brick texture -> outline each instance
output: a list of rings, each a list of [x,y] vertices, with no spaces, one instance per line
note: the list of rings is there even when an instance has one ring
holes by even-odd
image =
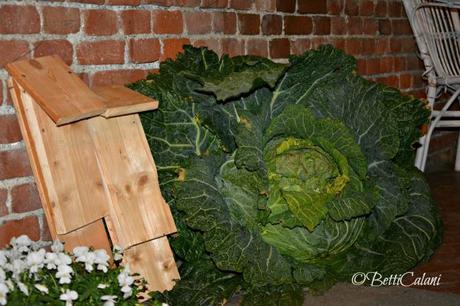
[[[64,0],[38,1],[0,1],[0,146],[0,238],[0,243],[9,241],[10,236],[28,232],[35,239],[50,239],[49,232],[40,208],[29,164],[7,88],[8,75],[4,69],[5,64],[16,60],[53,54],[57,54],[75,69],[88,85],[127,84],[146,77],[147,73],[158,71],[160,61],[175,58],[185,44],[191,43],[195,46],[206,46],[220,54],[241,55],[247,54],[265,56],[285,62],[290,54],[299,54],[325,43],[331,44],[357,57],[357,72],[372,80],[399,88],[406,93],[424,97],[424,82],[420,77],[423,70],[412,33],[400,0]]]

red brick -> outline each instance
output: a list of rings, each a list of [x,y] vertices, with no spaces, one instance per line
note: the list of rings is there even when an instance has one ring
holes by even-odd
[[[268,43],[266,40],[258,39],[250,39],[246,41],[247,54],[250,55],[255,55],[264,57],[268,57]]]
[[[25,150],[19,149],[21,150],[17,150],[5,151],[0,152],[0,160],[2,161],[0,164],[0,179],[8,179],[12,178],[30,176],[32,173],[30,166],[28,157]]]
[[[0,117],[0,144],[4,144],[17,142],[21,140],[22,138],[21,133],[18,122],[16,116],[17,115],[3,115],[1,116]]]
[[[105,0],[66,0],[69,2],[75,2],[91,4],[104,4],[105,2]]]
[[[390,35],[392,32],[392,26],[390,20],[386,20],[380,19],[379,22],[379,34],[384,35]]]
[[[9,41],[0,41],[0,67],[4,67],[7,63],[15,61],[28,56],[29,47],[27,41],[17,40],[13,40]]]
[[[117,33],[117,17],[116,12],[112,11],[104,10],[89,10],[84,13],[85,33],[89,35],[112,35]]]
[[[291,50],[292,54],[300,55],[304,53],[311,48],[311,40],[309,39],[297,39],[293,41],[291,41]]]
[[[188,34],[203,34],[210,33],[212,30],[212,16],[210,13],[204,12],[188,12],[186,13],[185,14],[185,21],[187,28]]]
[[[374,13],[375,6],[373,0],[362,0],[360,4],[360,15],[363,16],[372,16]]]
[[[151,19],[150,11],[146,10],[129,10],[121,12],[121,16],[123,24],[123,30],[125,34],[135,34],[150,33],[151,31],[150,21]]]
[[[364,59],[358,59],[357,62],[357,73],[360,75],[365,75],[367,70],[366,63],[367,65],[367,61]]]
[[[144,3],[149,4],[155,4],[161,6],[171,6],[175,5],[175,1],[173,0],[143,0]]]
[[[183,19],[181,11],[156,11],[152,13],[153,23],[153,32],[157,34],[181,34],[183,31]]]
[[[143,70],[116,70],[112,71],[104,71],[96,72],[91,76],[92,82],[91,82],[92,86],[118,85],[123,85],[135,82],[146,77],[146,72]]]
[[[279,15],[270,14],[268,15],[264,15],[262,18],[262,33],[265,35],[274,35],[281,34],[282,32],[282,17]]]
[[[326,14],[328,11],[327,5],[327,1],[323,0],[298,0],[298,12],[300,13],[315,14]]]
[[[8,209],[6,205],[6,201],[7,199],[8,193],[6,189],[0,189],[0,217],[8,214]]]
[[[414,38],[410,37],[411,38],[405,38],[401,39],[401,52],[410,53],[416,52],[417,48],[416,42]]]
[[[130,43],[130,58],[132,62],[137,63],[141,63],[152,62],[156,61],[160,58],[161,54],[161,48],[160,43],[158,39],[131,39],[129,43]]]
[[[226,8],[228,5],[228,0],[202,0],[202,2],[201,7],[208,8]]]
[[[381,78],[377,81],[380,83],[382,83],[388,86],[393,87],[395,88],[399,86],[399,77],[394,75],[395,76],[390,76],[382,78]]]
[[[394,60],[394,70],[397,71],[405,71],[406,69],[406,61],[405,57],[395,57]]]
[[[345,14],[351,16],[358,16],[359,14],[359,5],[357,0],[345,0]]]
[[[255,7],[257,11],[275,11],[276,9],[276,0],[255,0]]]
[[[38,57],[50,55],[57,55],[63,59],[66,64],[71,65],[73,60],[73,49],[72,45],[69,41],[65,40],[46,40],[44,41],[39,41],[34,44],[34,57]]]
[[[49,241],[53,240],[51,234],[49,230],[49,227],[46,218],[42,218],[43,220],[43,225],[41,231],[41,240],[44,241]]]
[[[290,44],[289,40],[284,38],[279,38],[281,39],[274,39],[270,41],[270,57],[275,59],[280,58],[288,58],[290,54]]]
[[[5,5],[0,7],[0,33],[5,34],[27,34],[38,33],[40,30],[40,18],[36,8],[32,6]]]
[[[201,0],[175,0],[175,6],[188,7],[196,7],[200,6]]]
[[[388,3],[388,12],[390,17],[402,17],[404,13],[403,12],[403,7],[402,2],[399,2],[393,1]]]
[[[189,44],[190,44],[190,40],[185,38],[183,39],[164,39],[163,42],[163,53],[160,59],[162,61],[166,59],[175,59],[177,54],[182,52],[183,50],[183,46]]]
[[[213,14],[213,30],[215,33],[234,34],[236,33],[236,14],[231,12],[218,12]]]
[[[18,220],[14,220],[8,221],[0,225],[0,248],[4,247],[9,244],[11,238],[20,236],[21,235],[27,235],[31,239],[35,241],[40,240],[40,229],[38,219],[35,215]]]
[[[361,55],[370,55],[375,54],[375,52],[376,44],[375,39],[371,38],[369,39],[362,39],[362,50]]]
[[[0,80],[0,107],[2,104],[4,99],[3,94],[3,88],[6,87],[5,88],[7,87],[6,84],[3,80]],[[5,84],[5,86],[4,86],[4,82]]]
[[[343,50],[345,50],[345,39],[341,38],[333,38],[330,43],[336,48]]]
[[[315,37],[311,39],[311,47],[312,49],[316,49],[323,45],[331,43],[329,41],[329,37],[325,36],[321,37]]]
[[[359,35],[363,33],[363,22],[362,18],[358,17],[350,17],[348,20],[348,33],[352,35]]]
[[[80,43],[77,47],[77,57],[80,64],[86,65],[113,64],[120,64],[124,63],[124,49],[125,45],[124,41],[106,40],[107,41],[88,42],[84,42]]]
[[[380,58],[380,73],[386,73],[393,72],[394,70],[394,61],[392,57],[382,57],[384,58]]]
[[[192,42],[192,45],[196,47],[206,47],[211,50],[212,50],[217,53],[220,54],[221,51],[220,44],[219,40],[215,39],[200,39]]]
[[[401,52],[402,44],[400,39],[395,39],[395,38],[390,40],[390,51],[394,53],[396,53]]]
[[[328,13],[332,15],[339,15],[342,13],[343,9],[343,0],[329,0],[327,1],[328,5]]]
[[[389,51],[390,39],[383,37],[385,38],[377,38],[376,41],[376,48],[375,50],[376,54],[383,54]]]
[[[276,7],[277,11],[292,13],[295,11],[296,7],[296,1],[294,0],[277,0],[276,3]]]
[[[260,30],[260,16],[255,14],[238,14],[238,22],[240,34],[247,35],[255,35],[259,34]]]
[[[391,25],[392,23],[392,28],[394,36],[395,35],[412,35],[412,30],[410,26],[409,22],[406,18],[405,20],[392,20]]]
[[[286,35],[292,35],[311,34],[313,29],[313,24],[312,19],[311,17],[303,16],[285,16],[284,21],[284,30]]]
[[[379,30],[379,25],[377,20],[373,18],[367,18],[363,20],[363,34],[370,35],[377,35]]]
[[[56,34],[64,34],[75,33],[79,31],[80,27],[80,13],[78,9],[71,8],[55,7],[43,7],[43,29],[45,33]]]
[[[315,17],[313,18],[314,24],[314,34],[317,35],[329,35],[331,32],[331,19],[328,17]]]
[[[362,40],[360,39],[354,38],[350,38],[345,41],[345,52],[352,55],[356,55],[355,56],[360,54],[362,50]]]
[[[26,184],[13,187],[11,191],[12,203],[12,211],[15,213],[22,213],[36,210],[41,208],[41,204],[37,188],[34,182],[29,184]]]
[[[113,5],[129,5],[133,6],[138,5],[140,4],[140,0],[107,0],[106,3],[106,4]]]
[[[379,0],[376,5],[375,8],[375,16],[380,17],[385,17],[387,16],[388,8],[387,2],[384,0]]]
[[[338,17],[333,16],[335,17],[331,17],[331,33],[337,35],[342,35],[347,33],[347,28],[346,19],[342,17],[336,16]]]
[[[254,0],[229,0],[230,4],[230,8],[233,8],[239,10],[246,10],[251,9],[253,4]]]
[[[402,74],[400,75],[399,76],[399,87],[400,89],[404,89],[411,88],[412,86],[412,75],[410,74]]]
[[[222,53],[227,54],[231,56],[244,55],[245,51],[244,50],[244,42],[245,41],[236,39],[230,38],[221,39]]]
[[[377,74],[380,72],[380,59],[378,58],[371,58],[373,59],[368,59],[366,65],[366,75],[370,75]]]

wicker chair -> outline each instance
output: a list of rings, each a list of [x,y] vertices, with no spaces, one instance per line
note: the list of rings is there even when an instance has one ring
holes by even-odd
[[[435,1],[421,0],[403,0],[404,5],[423,61],[426,69],[424,76],[428,80],[427,91],[427,97],[432,114],[432,118],[426,135],[420,139],[421,146],[417,152],[415,166],[424,172],[431,137],[435,128],[442,127],[460,127],[460,111],[449,110],[460,94],[460,20],[459,16],[460,8],[460,2],[444,0]],[[434,110],[433,106],[436,100],[444,92],[450,94],[450,98],[441,110]],[[460,136],[459,139],[455,167],[455,171],[460,171]]]

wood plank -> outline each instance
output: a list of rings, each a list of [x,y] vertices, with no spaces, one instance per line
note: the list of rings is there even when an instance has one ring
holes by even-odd
[[[156,168],[141,125],[139,115],[128,115],[107,119],[100,117],[95,117],[89,120],[91,124],[91,131],[98,159],[109,204],[109,217],[107,221],[109,232],[114,233],[116,243],[125,248],[176,232],[174,221],[169,207],[165,202],[161,194]]]
[[[100,219],[83,227],[66,234],[58,235],[57,239],[64,243],[65,251],[72,252],[75,247],[80,246],[84,246],[91,247],[95,249],[105,249],[110,257],[112,254],[112,247],[106,230],[102,219]]]
[[[100,219],[108,214],[107,202],[93,142],[89,133],[87,120],[80,121],[73,124],[57,127],[54,123],[28,93],[27,93],[18,85],[24,112],[24,123],[30,128],[30,138],[34,142],[29,144],[34,147],[37,156],[31,158],[36,167],[40,168],[43,179],[37,181],[41,188],[46,190],[47,196],[41,204],[49,211],[56,229],[56,234],[64,234]]]
[[[50,204],[49,198],[43,173],[39,164],[39,160],[35,142],[32,136],[32,133],[30,127],[27,122],[24,106],[21,97],[20,89],[18,84],[10,78],[8,84],[18,119],[19,124],[29,157],[31,166],[35,179],[41,203],[48,203],[42,205],[47,221],[49,230],[53,240],[57,238],[56,226],[54,220],[54,214]]]
[[[107,118],[118,116],[137,113],[157,109],[158,107],[158,101],[152,99],[128,88],[120,85],[113,85],[111,86],[102,86],[93,88],[94,92],[105,99],[106,111],[100,115]]]
[[[135,273],[138,273],[147,281],[149,290],[162,292],[166,290],[171,290],[175,284],[174,280],[178,280],[180,278],[173,254],[166,237],[155,239],[132,247],[124,251],[124,263],[129,265],[130,270]]]
[[[8,64],[6,68],[10,74],[34,99],[57,125],[61,125],[102,114],[105,110],[105,100],[91,91],[81,79],[57,56],[48,56],[35,59],[23,60]]]

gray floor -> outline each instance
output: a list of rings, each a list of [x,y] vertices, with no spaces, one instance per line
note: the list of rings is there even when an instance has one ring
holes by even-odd
[[[339,283],[322,296],[311,296],[306,293],[304,306],[400,306],[460,306],[460,295],[448,293],[443,293],[419,289],[399,287],[395,286],[391,287],[382,287],[374,288],[362,286],[355,286],[351,284]],[[239,305],[239,297],[234,297],[226,306],[235,306]]]

